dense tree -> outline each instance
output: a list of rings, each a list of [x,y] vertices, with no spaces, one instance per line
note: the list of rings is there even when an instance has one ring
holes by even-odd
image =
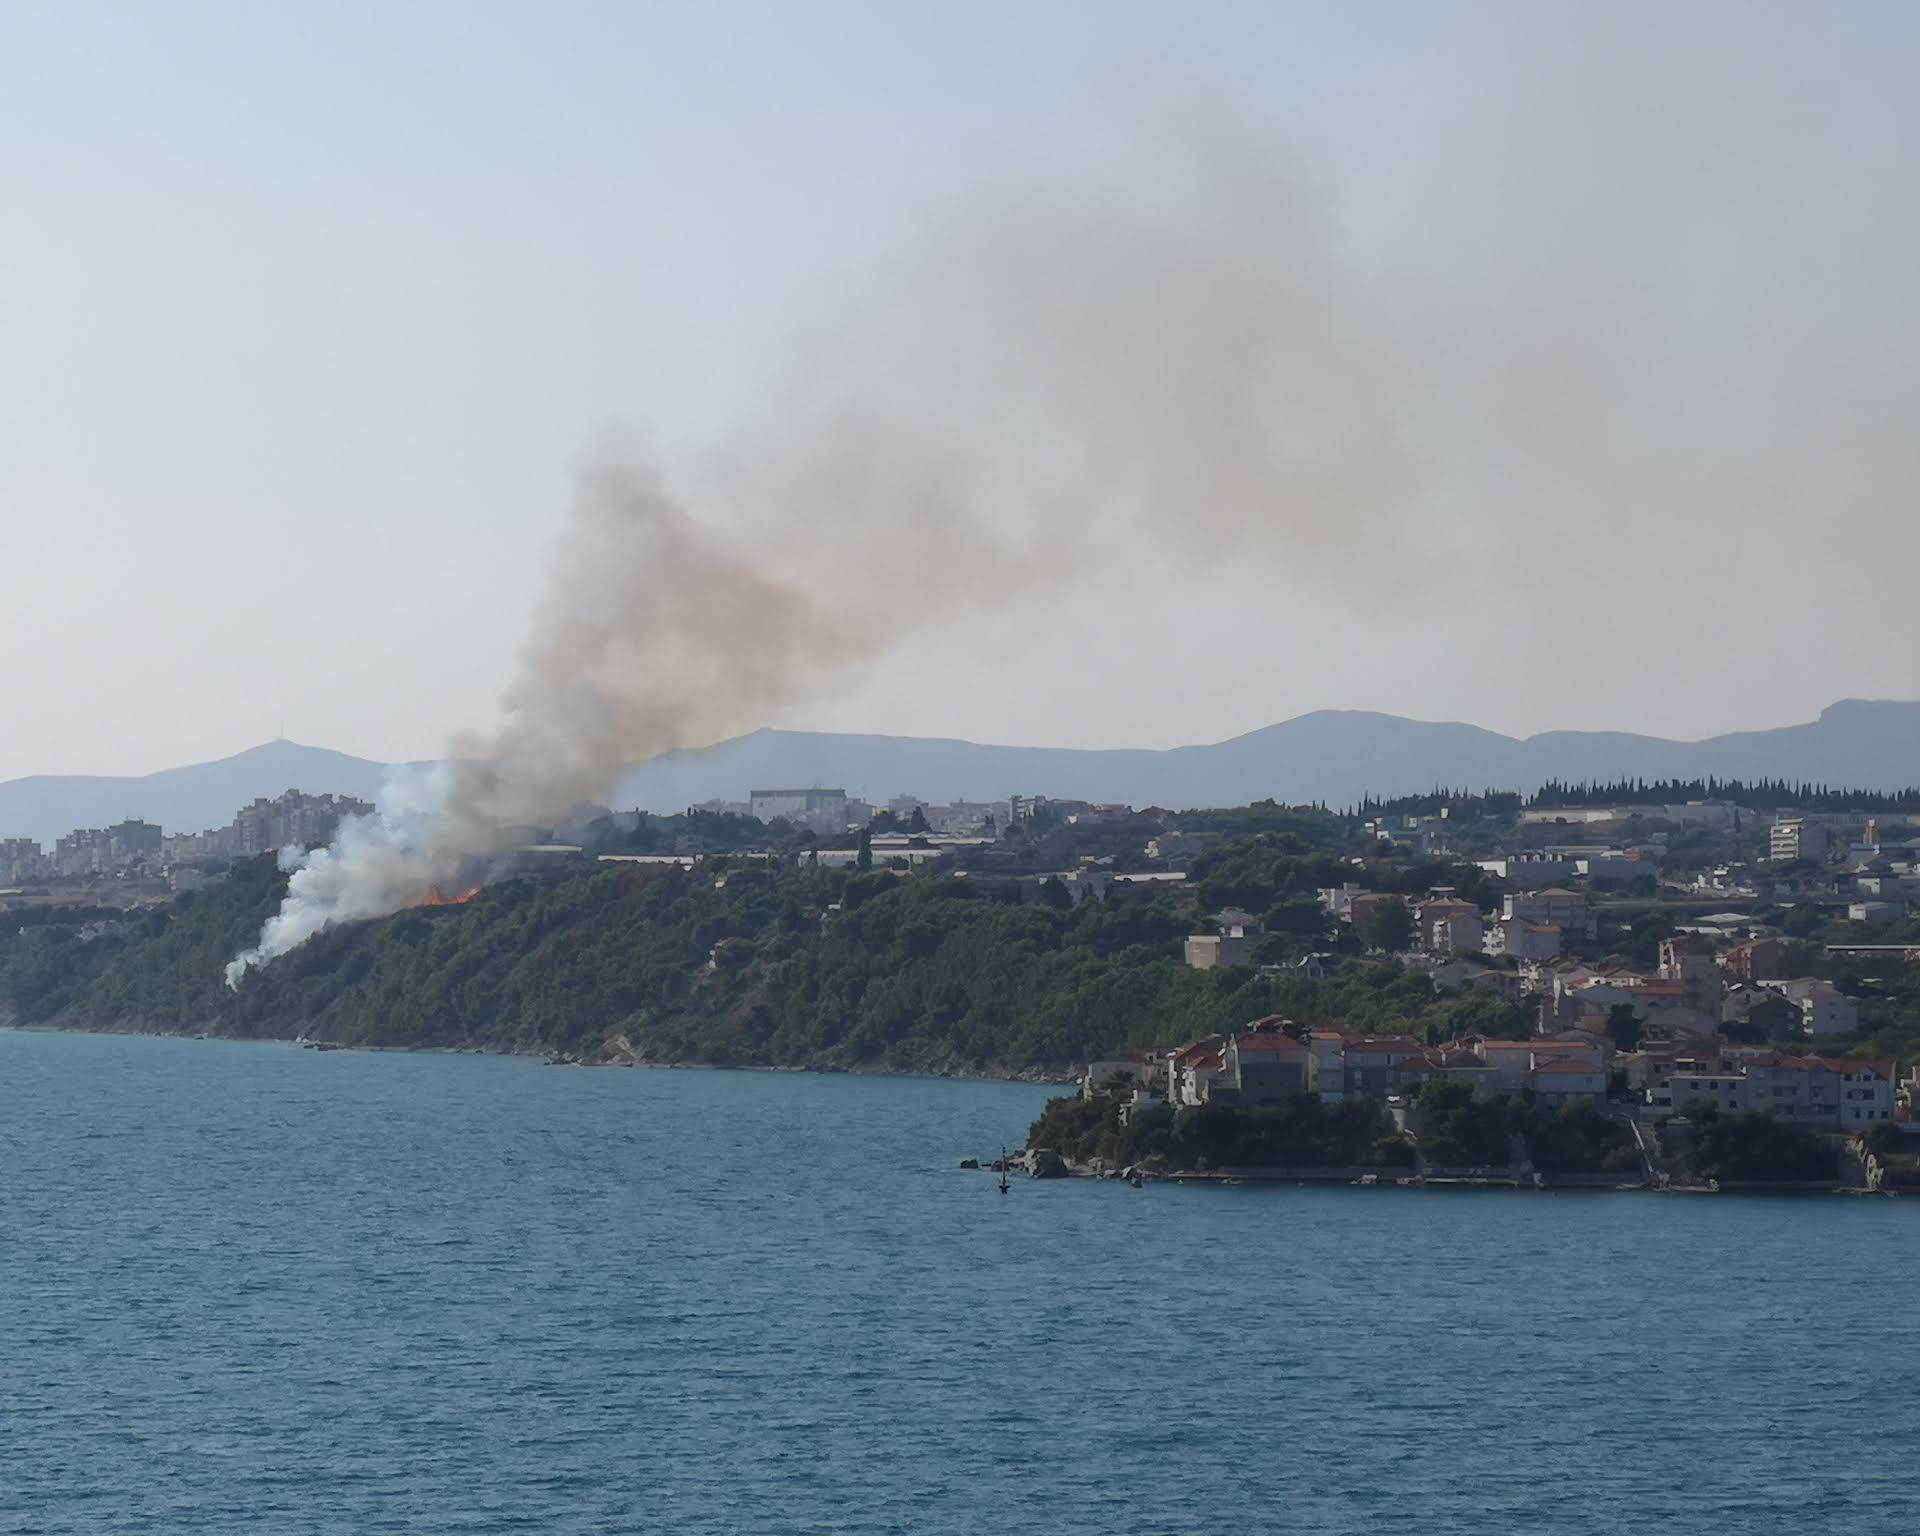
[[[1398,898],[1390,898],[1370,905],[1355,926],[1363,943],[1371,950],[1397,953],[1408,949],[1414,933],[1414,920],[1406,903]]]
[[[1688,1113],[1692,1124],[1692,1160],[1699,1175],[1723,1181],[1764,1182],[1830,1181],[1835,1177],[1838,1159],[1834,1147],[1812,1132],[1779,1120],[1766,1111],[1752,1111],[1731,1115]]]
[[[1638,1049],[1643,1031],[1641,1022],[1633,1006],[1627,1003],[1619,1003],[1609,1009],[1606,1024],[1607,1033],[1617,1051],[1628,1052]]]

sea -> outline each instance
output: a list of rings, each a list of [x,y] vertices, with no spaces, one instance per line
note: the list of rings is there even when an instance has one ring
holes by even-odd
[[[0,1032],[0,1533],[32,1533],[1188,1533],[1906,1532],[1920,1527],[1919,1201],[1884,1199],[1013,1182],[956,1166],[1018,1143],[1049,1090],[1007,1083],[779,1073],[568,1069],[481,1055],[321,1052],[278,1045],[99,1035]]]

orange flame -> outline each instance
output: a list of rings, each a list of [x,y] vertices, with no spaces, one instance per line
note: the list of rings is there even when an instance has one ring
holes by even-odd
[[[432,888],[421,905],[431,907],[465,904],[478,894],[480,888],[477,884],[452,897],[444,894],[436,887]]]

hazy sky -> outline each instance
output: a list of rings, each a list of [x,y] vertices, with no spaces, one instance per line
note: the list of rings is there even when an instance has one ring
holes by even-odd
[[[1018,293],[999,318],[1037,313],[1007,253],[1029,248],[1056,292],[1061,244],[1097,271],[1131,225],[1105,214],[1057,222],[1055,208],[1158,209],[1285,182],[1290,221],[1222,220],[1313,305],[1314,344],[1284,351],[1267,427],[1341,460],[1323,500],[1242,542],[1192,474],[1158,474],[1164,456],[1205,457],[1207,367],[1179,382],[1165,442],[1137,433],[1105,473],[1172,492],[1141,514],[1109,517],[1110,488],[1062,502],[1074,531],[1007,605],[922,629],[770,723],[1087,746],[1209,741],[1320,706],[1375,708],[1514,731],[1589,725],[1688,735],[1804,719],[1835,697],[1919,695],[1920,403],[1918,8],[1907,5],[1193,4],[83,4],[0,5],[0,509],[6,541],[0,772],[138,772],[233,751],[278,733],[379,758],[429,757],[495,717],[589,443],[642,429],[691,475],[758,454],[770,411],[834,369],[837,338],[875,334],[875,296],[936,270],[940,322],[889,330],[914,350],[862,353],[912,377],[902,392],[1046,444],[1053,409],[1085,428],[1122,356],[1045,369],[1011,392],[1005,346],[972,355],[967,229],[1017,207],[1022,238],[992,245],[980,284]],[[914,605],[978,565],[917,539],[887,562],[871,518],[842,527],[812,499],[779,540],[812,590],[846,578]],[[1115,258],[1113,297],[1153,319],[1152,265]]]

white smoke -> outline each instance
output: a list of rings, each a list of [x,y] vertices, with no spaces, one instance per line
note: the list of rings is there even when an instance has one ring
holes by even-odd
[[[278,851],[279,868],[290,876],[287,893],[278,912],[266,921],[257,944],[234,958],[224,970],[228,987],[236,987],[248,969],[280,956],[335,923],[380,916],[421,902],[456,875],[465,856],[446,836],[451,772],[446,766],[393,769],[384,783],[373,815],[345,819],[330,846],[311,850],[289,845]]]

